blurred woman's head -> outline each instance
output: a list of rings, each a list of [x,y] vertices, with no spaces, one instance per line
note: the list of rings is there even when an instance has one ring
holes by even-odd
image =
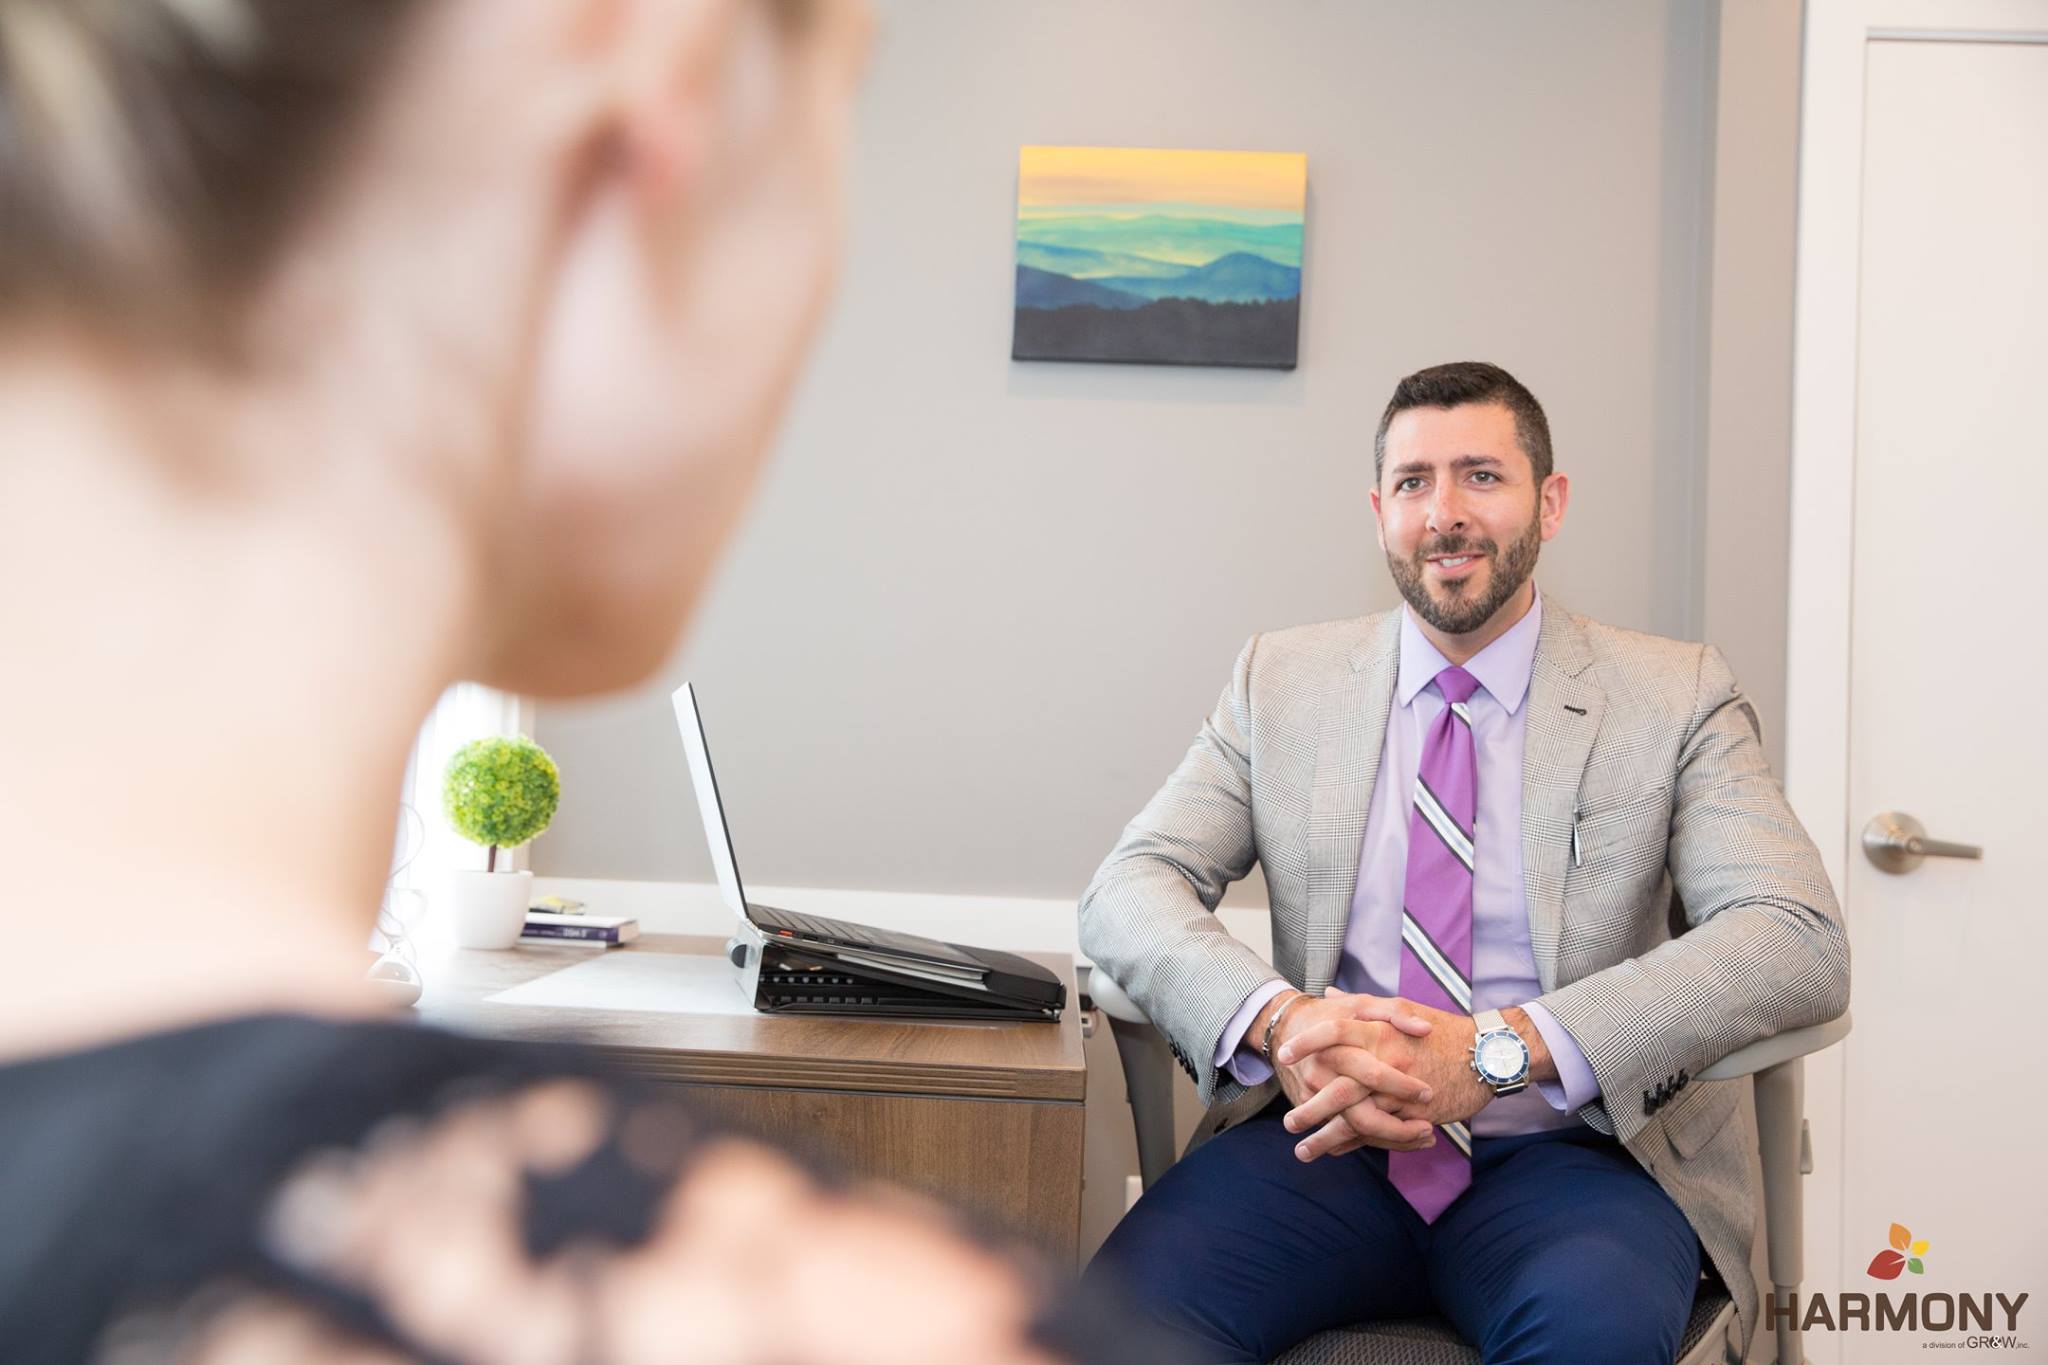
[[[669,650],[745,497],[822,304],[836,254],[845,115],[868,32],[857,0],[0,0],[0,371],[63,378],[11,391],[97,394],[149,451],[134,472],[198,510],[232,506],[252,517],[301,495],[359,508],[364,546],[426,523],[453,529],[449,567],[467,594],[453,671],[522,693],[557,696],[621,686],[644,676]],[[18,432],[0,446],[0,462],[67,458]]]

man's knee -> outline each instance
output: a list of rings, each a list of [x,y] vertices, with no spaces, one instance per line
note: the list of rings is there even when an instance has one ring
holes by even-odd
[[[1619,1268],[1610,1274],[1582,1265],[1569,1281],[1532,1282],[1514,1286],[1484,1345],[1486,1360],[1505,1365],[1646,1365],[1675,1359],[1692,1304],[1696,1281],[1681,1292],[1676,1285],[1645,1281]]]
[[[1219,1308],[1227,1299],[1214,1275],[1206,1273],[1208,1258],[1201,1236],[1184,1236],[1175,1217],[1146,1210],[1143,1199],[1116,1228],[1086,1268],[1084,1277],[1092,1290],[1116,1299],[1177,1347],[1177,1358],[1203,1362],[1243,1361],[1257,1358],[1254,1346],[1241,1340]]]

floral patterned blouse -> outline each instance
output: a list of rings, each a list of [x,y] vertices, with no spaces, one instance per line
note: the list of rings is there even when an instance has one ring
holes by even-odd
[[[519,1365],[691,1362],[826,1363],[1145,1361],[1164,1359],[1114,1308],[998,1252],[991,1242],[917,1198],[839,1181],[693,1111],[685,1094],[611,1076],[581,1050],[484,1041],[402,1024],[338,1022],[286,1015],[240,1018],[0,1067],[0,1362],[35,1362],[507,1362]]]

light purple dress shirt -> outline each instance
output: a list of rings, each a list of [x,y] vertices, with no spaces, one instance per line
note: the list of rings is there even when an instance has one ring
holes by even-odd
[[[1493,1100],[1470,1123],[1475,1136],[1496,1136],[1578,1125],[1577,1109],[1599,1097],[1598,1081],[1574,1039],[1534,997],[1541,993],[1531,944],[1522,873],[1520,815],[1526,696],[1540,632],[1542,606],[1540,592],[1524,617],[1463,666],[1481,684],[1470,700],[1478,777],[1473,896],[1473,1013],[1521,1005],[1544,1040],[1558,1069],[1559,1082],[1537,1082],[1521,1093]],[[1449,663],[1423,634],[1409,609],[1403,607],[1397,684],[1363,840],[1360,868],[1335,985],[1342,990],[1386,996],[1398,995],[1402,903],[1411,804],[1424,735],[1445,704],[1433,680]],[[1265,1082],[1273,1073],[1244,1035],[1261,1007],[1289,985],[1277,977],[1249,995],[1220,1037],[1214,1060],[1247,1086]]]

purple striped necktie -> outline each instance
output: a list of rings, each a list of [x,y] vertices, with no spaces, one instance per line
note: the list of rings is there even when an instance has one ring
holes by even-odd
[[[1433,679],[1446,703],[1424,737],[1409,824],[1398,992],[1405,998],[1445,1011],[1470,1014],[1474,845],[1477,786],[1475,742],[1467,702],[1479,683],[1461,667],[1448,667]],[[1470,1185],[1471,1138],[1465,1123],[1441,1125],[1435,1146],[1416,1152],[1390,1151],[1388,1169],[1393,1185],[1429,1224]]]

